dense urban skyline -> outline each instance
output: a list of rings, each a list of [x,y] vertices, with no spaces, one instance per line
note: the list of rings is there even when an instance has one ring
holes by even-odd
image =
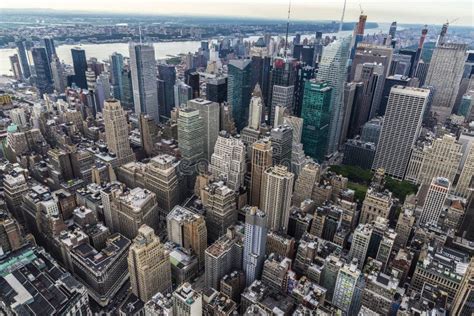
[[[238,5],[215,0],[160,3],[163,13],[200,14],[205,11],[208,17],[120,14],[101,8],[112,3],[83,1],[81,5],[95,14],[81,14],[72,3],[68,11],[11,10],[0,28],[0,78],[0,315],[236,316],[324,316],[474,316],[474,39],[470,27],[452,27],[463,18],[452,18],[453,10],[443,10],[443,24],[427,25],[446,4],[440,1],[373,1],[363,4],[364,12],[356,11],[351,0],[343,23],[339,22],[337,4],[295,1],[291,24],[285,21],[287,1],[241,1]],[[292,23],[317,6],[329,20]],[[142,11],[154,12],[144,1],[135,1]],[[401,24],[413,16],[420,20],[417,24]],[[260,13],[257,7],[264,7],[267,19],[256,18]],[[68,3],[47,2],[58,9]],[[230,13],[248,18],[225,18]],[[373,22],[390,17],[389,23]],[[467,2],[459,1],[463,10]]]

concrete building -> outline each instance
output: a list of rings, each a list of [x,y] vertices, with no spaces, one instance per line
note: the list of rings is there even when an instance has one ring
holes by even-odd
[[[190,210],[180,206],[175,206],[172,211],[168,214],[167,221],[168,239],[184,248],[189,249],[197,256],[200,270],[204,269],[205,252],[207,245],[207,232],[206,223],[203,217],[190,211]]]
[[[219,289],[220,280],[225,275],[235,270],[242,270],[243,246],[242,237],[235,231],[235,227],[230,227],[225,235],[220,238],[206,249],[205,254],[205,283],[207,287],[211,287],[215,289]]]
[[[293,197],[292,204],[296,206],[300,206],[302,202],[311,197],[314,185],[320,181],[321,169],[320,165],[312,161],[308,161],[303,167],[300,175],[297,179],[295,183],[295,188]]]
[[[339,271],[336,282],[334,292],[332,299],[332,303],[337,307],[341,309],[346,315],[358,315],[358,307],[360,307],[360,289],[358,283],[360,283],[361,275],[361,271],[357,268],[358,264],[356,259],[349,264],[345,264]]]
[[[251,167],[250,190],[250,196],[249,201],[251,206],[260,206],[261,192],[263,176],[264,173],[267,168],[271,167],[272,163],[272,152],[271,141],[268,139],[263,139],[256,142],[252,145],[251,156]]]
[[[158,104],[158,91],[156,83],[156,79],[157,73],[155,53],[153,45],[130,43],[129,49],[130,53],[130,59],[131,79],[133,90],[133,96],[134,110],[136,114],[145,113],[154,118],[155,122],[159,122],[160,116]]]
[[[474,313],[474,259],[472,259],[462,279],[451,308],[451,313],[454,315],[469,315]]]
[[[419,221],[419,224],[432,224],[437,225],[439,218],[444,206],[446,199],[451,188],[451,184],[449,180],[445,178],[441,177],[434,177],[431,182],[428,191],[423,207]]]
[[[244,186],[244,179],[246,171],[246,164],[245,160],[246,154],[246,149],[243,143],[239,138],[235,138],[223,131],[222,131],[217,139],[211,159],[209,167],[209,170],[216,178],[224,180],[227,186],[232,190],[237,191]]]
[[[135,156],[130,146],[128,135],[128,126],[125,112],[121,106],[120,101],[113,99],[109,99],[105,101],[103,111],[102,111],[104,119],[106,141],[109,151],[115,154],[118,160],[119,165],[130,162],[135,160]]]
[[[177,123],[178,127],[178,146],[181,152],[181,157],[189,163],[187,164],[193,165],[203,158],[204,158],[204,123],[199,110],[188,108],[180,109]]]
[[[433,53],[425,80],[425,85],[434,87],[435,91],[433,98],[431,111],[435,114],[440,122],[444,122],[450,115],[453,109],[459,88],[459,83],[462,77],[466,55],[467,44],[458,43],[444,43],[441,45],[437,45]]]
[[[171,267],[168,252],[155,234],[153,229],[147,225],[143,225],[138,229],[138,234],[134,239],[129,249],[128,260],[128,268],[130,275],[130,281],[132,292],[144,302],[148,301],[155,293],[159,292],[164,294],[170,292],[172,288],[171,277]]]
[[[219,121],[220,109],[218,103],[202,99],[192,99],[187,102],[187,107],[198,110],[203,122],[203,128],[204,140],[203,145],[204,157],[210,161],[218,138],[219,130]]]
[[[365,224],[359,224],[353,234],[353,238],[351,246],[349,253],[349,257],[351,260],[355,258],[357,259],[357,264],[360,270],[363,267],[366,259],[369,248],[369,244],[371,240],[372,234],[373,229],[371,225]]]
[[[188,283],[184,283],[173,292],[173,315],[193,316],[197,316],[202,315],[203,311],[202,310],[203,303],[202,300],[202,294],[192,289],[191,285]]]
[[[267,214],[269,230],[286,232],[288,227],[289,213],[291,205],[291,200],[293,188],[294,174],[288,171],[287,167],[281,166],[275,166],[266,169],[263,175],[262,184],[260,204],[261,210]]]
[[[367,192],[364,200],[362,205],[362,209],[360,218],[359,223],[363,224],[370,223],[378,217],[388,218],[394,202],[393,203],[392,193],[388,191],[381,192],[372,187],[370,187]]]
[[[243,264],[243,268],[245,272],[246,280],[246,284],[248,285],[252,284],[254,280],[259,279],[263,268],[263,263],[265,259],[265,254],[267,231],[266,214],[258,209],[257,207],[248,207],[244,208],[246,213],[245,222],[245,234],[244,243]]]
[[[272,146],[273,151],[272,156],[273,165],[281,164],[283,165],[290,166],[291,165],[292,151],[292,128],[286,125],[282,125],[271,129],[270,134],[270,138]]]
[[[426,106],[429,94],[429,90],[424,89],[395,86],[391,90],[380,138],[378,144],[372,169],[384,168],[387,174],[398,179],[403,179],[409,162],[411,149],[419,135],[424,110]]]

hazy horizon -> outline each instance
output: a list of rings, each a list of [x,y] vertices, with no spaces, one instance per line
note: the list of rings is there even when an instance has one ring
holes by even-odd
[[[213,17],[237,18],[286,20],[288,5],[288,0],[243,0],[227,2],[216,0],[185,0],[178,3],[168,0],[153,1],[149,0],[119,1],[113,0],[83,0],[80,4],[55,0],[4,0],[0,7],[0,9],[21,9],[41,10],[74,11],[82,13],[141,14],[147,15]],[[468,0],[443,1],[437,0],[428,1],[424,0],[411,1],[407,0],[361,1],[348,0],[346,10],[345,21],[356,21],[360,13],[359,2],[369,21],[384,23],[394,21],[409,24],[441,24],[447,21],[457,20],[453,25],[473,26],[473,17],[472,13],[474,9],[472,1]],[[292,0],[292,20],[310,21],[315,20],[340,20],[344,1],[340,0],[325,2],[318,0]]]

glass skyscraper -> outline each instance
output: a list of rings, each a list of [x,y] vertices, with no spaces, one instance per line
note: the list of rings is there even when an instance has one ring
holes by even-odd
[[[27,54],[24,41],[20,40],[16,42],[22,72],[24,78],[29,78],[31,75]]]
[[[122,74],[123,68],[123,55],[121,55],[121,54],[116,52],[111,55],[110,59],[111,67],[111,81],[113,88],[112,87],[114,99],[115,98],[119,100],[122,100],[123,90]]]
[[[36,75],[36,85],[41,95],[47,93],[51,93],[53,89],[53,85],[51,70],[48,57],[47,56],[47,52],[45,48],[41,47],[35,47],[31,49]]]
[[[329,128],[331,113],[331,103],[332,89],[326,81],[309,80],[305,82],[304,92],[301,115],[303,119],[302,141],[305,153],[317,161],[323,161],[328,149]]]
[[[228,65],[228,102],[230,103],[232,110],[232,114],[236,124],[237,129],[239,132],[244,128],[248,121],[249,107],[252,89],[251,85],[252,79],[252,74],[251,59],[245,60],[231,60]]]
[[[74,71],[75,75],[74,76],[74,83],[79,87],[83,89],[87,89],[87,81],[85,72],[87,71],[87,63],[85,51],[81,48],[77,47],[71,49]]]

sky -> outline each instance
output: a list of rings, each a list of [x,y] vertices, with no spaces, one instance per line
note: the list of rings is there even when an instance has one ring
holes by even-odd
[[[39,8],[46,9],[92,11],[126,13],[126,12],[137,13],[167,15],[190,15],[225,16],[257,18],[286,19],[289,0],[78,0],[0,0],[0,8]],[[355,21],[360,13],[360,4],[369,21],[382,22],[390,22],[395,20],[400,23],[441,24],[449,20],[458,19],[455,25],[474,25],[474,0],[347,0],[345,21]],[[299,20],[339,20],[344,0],[292,0],[292,19]]]

